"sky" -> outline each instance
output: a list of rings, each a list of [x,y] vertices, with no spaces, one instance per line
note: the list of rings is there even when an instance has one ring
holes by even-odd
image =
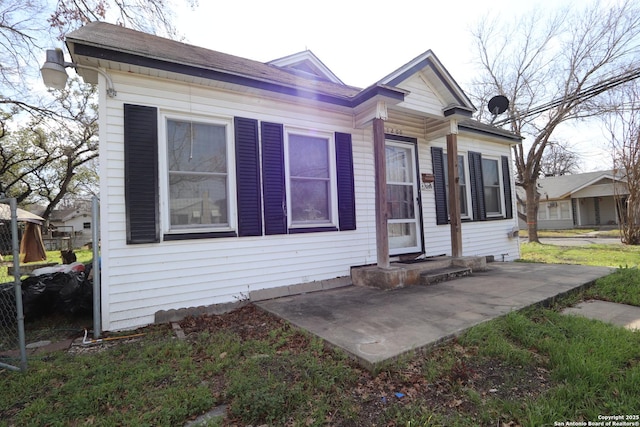
[[[183,7],[176,12],[175,25],[187,43],[259,61],[265,62],[309,49],[346,84],[361,87],[367,87],[426,51],[431,49],[463,89],[468,90],[470,81],[473,76],[471,29],[481,17],[498,15],[500,19],[511,20],[534,9],[550,10],[569,4],[569,0],[533,0],[516,2],[512,0],[473,1],[469,0],[445,1],[423,0],[328,0],[317,2],[300,0],[199,0],[199,6],[193,10]],[[568,140],[583,157],[583,172],[603,169],[603,156],[610,160],[602,134],[598,127],[582,123],[562,127],[556,136]]]

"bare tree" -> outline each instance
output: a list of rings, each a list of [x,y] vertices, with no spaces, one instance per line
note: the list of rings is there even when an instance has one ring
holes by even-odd
[[[0,181],[7,196],[16,198],[20,202],[45,204],[44,218],[48,217],[65,196],[73,192],[85,177],[82,166],[98,156],[97,121],[97,105],[93,102],[95,91],[94,87],[82,84],[75,78],[64,91],[60,91],[58,100],[59,108],[57,112],[63,120],[53,120],[47,115],[34,115],[27,124],[14,131],[5,130],[0,136]]]
[[[578,172],[580,168],[580,162],[579,155],[577,154],[569,148],[566,143],[556,142],[549,142],[547,149],[544,152],[541,161],[541,172],[542,176],[558,176],[574,174]]]
[[[615,190],[616,201],[620,219],[621,242],[632,245],[640,245],[640,85],[637,81],[626,85],[610,97],[612,110],[603,120],[609,135],[613,158],[614,169],[616,176],[620,181],[616,183]]]
[[[521,19],[499,26],[496,21],[483,20],[473,32],[481,67],[473,86],[476,100],[483,105],[489,96],[502,94],[511,100],[506,125],[515,133],[528,136],[524,143],[514,147],[517,182],[526,191],[526,212],[529,240],[538,243],[537,222],[538,201],[537,181],[542,171],[542,157],[556,127],[569,120],[588,117],[599,113],[595,99],[622,78],[637,77],[640,64],[640,12],[638,2],[626,0],[613,6],[596,3],[583,9],[575,7],[547,16],[538,11],[526,15]]]
[[[173,0],[0,0],[0,46],[5,54],[0,69],[0,191],[25,203],[37,201],[46,205],[46,217],[64,197],[82,190],[95,191],[97,174],[91,167],[97,160],[97,112],[93,87],[77,80],[69,84],[65,90],[42,93],[33,90],[33,79],[39,79],[39,68],[44,58],[44,48],[51,45],[54,39],[63,39],[66,33],[92,21],[107,21],[143,31],[175,38],[178,34],[172,25]],[[197,0],[180,0],[192,7],[197,6]]]
[[[55,9],[48,20],[51,26],[59,31],[58,38],[63,39],[66,33],[79,27],[89,22],[98,21],[109,21],[116,24],[146,32],[171,38],[181,38],[172,23],[174,16],[170,1],[164,0],[57,0]],[[198,5],[198,0],[184,0],[192,9]]]

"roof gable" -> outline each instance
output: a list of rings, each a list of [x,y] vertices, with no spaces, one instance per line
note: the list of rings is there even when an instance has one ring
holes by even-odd
[[[276,66],[302,76],[329,81],[338,84],[344,84],[320,59],[309,50],[306,50],[301,52],[267,62],[267,64]]]
[[[436,95],[442,106],[442,111],[452,110],[467,112],[469,117],[476,110],[470,100],[431,50],[428,50],[380,80],[378,84],[396,87],[412,91],[414,98],[421,96],[427,96],[429,91]],[[420,91],[420,84],[422,80],[424,92]]]
[[[550,199],[560,199],[569,197],[573,194],[590,186],[600,184],[606,184],[621,180],[616,178],[611,170],[607,171],[600,171],[578,174],[547,177],[538,180],[538,193]]]

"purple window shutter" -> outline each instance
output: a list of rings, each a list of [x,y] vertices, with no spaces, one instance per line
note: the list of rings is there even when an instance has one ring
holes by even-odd
[[[352,140],[351,134],[343,133],[335,133],[337,185],[339,230],[343,231],[356,229],[356,214],[353,165]]]
[[[436,209],[436,221],[437,225],[441,225],[448,224],[448,211],[446,190],[444,170],[443,149],[439,147],[431,147],[432,161],[434,180],[434,190]]]
[[[285,175],[284,172],[284,142],[283,125],[275,123],[261,122],[262,156],[262,172],[264,207],[265,235],[287,234],[286,201]]]
[[[503,187],[505,203],[505,218],[509,219],[513,218],[513,213],[511,183],[510,175],[509,170],[509,158],[506,156],[501,156],[502,168],[503,183]]]
[[[481,153],[468,151],[469,163],[470,180],[472,205],[474,220],[486,220],[486,211],[484,199],[484,187],[482,171],[482,160]]]
[[[157,109],[153,107],[124,104],[124,164],[126,228],[127,244],[157,243],[160,239],[159,210],[158,153]]]
[[[234,121],[236,161],[236,179],[238,222],[238,236],[262,236],[262,219],[260,167],[258,136],[258,120],[236,117]]]

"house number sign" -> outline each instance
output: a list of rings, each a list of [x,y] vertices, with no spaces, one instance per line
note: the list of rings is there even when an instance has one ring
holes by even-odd
[[[398,129],[386,127],[384,129],[385,133],[390,134],[399,135],[403,135],[403,131],[400,129]]]

